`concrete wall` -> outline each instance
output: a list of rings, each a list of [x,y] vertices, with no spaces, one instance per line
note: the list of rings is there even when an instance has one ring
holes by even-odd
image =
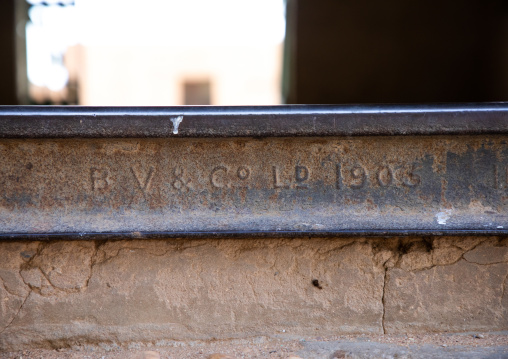
[[[442,331],[489,331],[508,330],[508,239],[493,237],[451,237],[417,238],[270,239],[256,240],[130,240],[108,241],[0,242],[0,350],[28,347],[59,347],[87,344],[121,345],[136,341],[162,344],[166,341],[279,335],[291,337],[357,333],[416,333]]]

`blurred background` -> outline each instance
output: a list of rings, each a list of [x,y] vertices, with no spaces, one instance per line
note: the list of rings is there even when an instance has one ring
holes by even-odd
[[[1,0],[0,8],[0,105],[29,104],[125,106],[218,105],[270,105],[286,103],[314,104],[371,103],[472,102],[508,100],[508,0],[461,1],[449,0],[404,1],[398,0],[211,0]]]

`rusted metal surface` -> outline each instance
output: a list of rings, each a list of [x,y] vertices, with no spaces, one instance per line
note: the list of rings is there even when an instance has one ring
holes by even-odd
[[[363,107],[347,113],[325,107],[236,108],[181,108],[159,109],[151,117],[147,109],[103,109],[55,108],[53,116],[36,108],[0,108],[0,238],[132,236],[136,237],[177,236],[317,235],[358,234],[366,235],[443,234],[508,234],[508,110],[504,104],[460,108],[414,107],[405,112],[396,112],[394,107]],[[303,128],[290,138],[292,120]],[[122,119],[135,127],[118,125]],[[272,137],[265,134],[266,129],[273,129]],[[187,112],[195,122],[187,123]],[[79,133],[79,122],[85,123]]]

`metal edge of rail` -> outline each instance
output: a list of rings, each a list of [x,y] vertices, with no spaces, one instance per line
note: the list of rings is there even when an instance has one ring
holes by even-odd
[[[410,230],[389,229],[379,230],[367,229],[363,230],[312,231],[211,231],[195,232],[193,231],[185,232],[88,232],[82,233],[78,232],[46,233],[16,233],[0,234],[0,241],[14,241],[23,240],[30,241],[34,240],[41,241],[68,240],[95,240],[99,241],[103,240],[122,239],[181,239],[185,238],[196,239],[235,239],[242,238],[247,239],[280,238],[322,238],[345,237],[396,237],[447,236],[451,237],[472,236],[508,236],[508,229],[494,230],[489,229],[485,230],[420,230],[416,229]]]
[[[178,107],[90,107],[68,106],[0,106],[0,138],[154,138],[177,137],[253,137],[350,136],[401,135],[463,135],[508,133],[508,102],[495,103],[415,105],[294,105],[247,107],[182,106]]]

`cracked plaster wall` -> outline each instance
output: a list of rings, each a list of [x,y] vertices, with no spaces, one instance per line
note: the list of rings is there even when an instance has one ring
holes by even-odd
[[[165,341],[244,337],[262,335],[308,336],[353,333],[398,333],[443,331],[508,330],[508,239],[496,237],[431,237],[425,238],[367,238],[238,240],[152,240],[17,242],[0,242],[0,350],[28,347],[61,347],[86,344],[126,344],[130,342],[151,342],[157,344]]]

